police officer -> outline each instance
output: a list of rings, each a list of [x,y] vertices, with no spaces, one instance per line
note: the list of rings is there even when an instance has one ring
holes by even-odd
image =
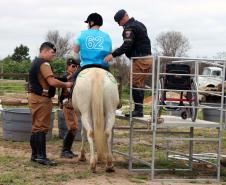
[[[38,163],[51,166],[56,165],[56,162],[48,159],[46,155],[46,134],[50,127],[50,120],[52,109],[52,103],[51,99],[55,94],[55,87],[64,88],[70,88],[73,84],[70,82],[61,82],[55,78],[50,65],[51,60],[55,57],[56,49],[52,43],[48,42],[44,42],[40,47],[39,57],[34,60],[29,71],[29,87],[28,102],[29,106],[32,116],[32,131],[30,139],[30,143],[32,151],[31,160]]]
[[[78,155],[73,153],[71,149],[73,144],[74,138],[78,129],[78,119],[76,114],[72,106],[70,101],[68,99],[70,95],[70,89],[66,88],[62,88],[62,91],[60,97],[60,105],[62,109],[64,116],[66,124],[68,131],[65,136],[63,141],[63,145],[61,155],[61,157],[70,158],[77,157]],[[68,58],[70,59],[67,59],[66,69],[66,73],[62,76],[63,79],[67,79],[67,81],[71,81],[71,78],[75,71],[79,68],[80,62],[79,60],[76,60],[72,58]]]
[[[88,29],[80,32],[78,36],[75,39],[73,45],[73,50],[77,55],[80,51],[80,55],[81,63],[80,62],[81,69],[77,71],[73,76],[73,80],[74,82],[76,78],[80,71],[86,68],[95,67],[102,68],[109,71],[109,65],[108,63],[104,61],[104,57],[112,51],[112,42],[110,36],[106,33],[100,30],[100,28],[103,24],[103,20],[101,15],[97,13],[91,13],[87,18],[85,22],[86,23],[88,24]]]
[[[122,45],[107,56],[103,59],[108,62],[114,57],[121,56],[119,55],[125,54],[128,58],[135,57],[142,57],[151,56],[151,45],[150,40],[147,33],[147,30],[144,24],[138,21],[133,18],[129,18],[129,17],[126,11],[122,9],[115,14],[114,19],[119,25],[119,26],[123,26],[123,32],[122,36],[124,41]],[[132,117],[143,117],[143,109],[144,91],[137,89],[132,89],[132,93],[135,104],[135,108],[132,113]],[[142,58],[138,59],[133,59],[133,73],[147,73],[151,70],[152,62],[151,58]],[[133,88],[144,88],[144,81],[147,75],[140,75],[134,74],[133,77],[133,85],[132,83]],[[130,116],[127,113],[126,116]]]

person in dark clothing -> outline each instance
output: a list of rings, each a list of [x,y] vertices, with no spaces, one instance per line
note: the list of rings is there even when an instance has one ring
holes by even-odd
[[[120,47],[116,49],[110,54],[106,56],[104,60],[107,62],[111,61],[115,57],[125,54],[129,58],[134,57],[138,57],[137,59],[133,59],[133,73],[146,73],[150,72],[152,67],[151,48],[151,43],[147,33],[147,30],[144,24],[138,21],[133,18],[129,18],[129,17],[126,11],[122,9],[115,14],[114,19],[119,25],[119,26],[123,26],[123,32],[122,34],[124,43]],[[135,107],[132,113],[132,117],[143,117],[143,109],[144,91],[138,88],[144,88],[145,84],[144,85],[145,78],[149,75],[141,74],[133,74],[133,85],[132,94],[135,105]],[[127,113],[126,116],[130,116]]]
[[[51,98],[55,95],[55,87],[62,88],[72,88],[72,82],[62,82],[55,78],[51,67],[50,63],[55,56],[56,50],[55,46],[49,42],[44,42],[40,47],[40,52],[39,57],[34,60],[31,65],[29,72],[29,84],[28,103],[32,116],[32,128],[30,140],[30,144],[32,151],[31,157],[31,161],[33,161],[43,165],[54,166],[57,164],[56,162],[47,158],[46,149],[46,135],[49,130],[50,126],[50,120],[52,109],[52,102]]]
[[[59,99],[60,101],[60,107],[62,110],[64,115],[65,121],[68,131],[65,136],[63,141],[63,145],[61,153],[61,157],[67,158],[71,158],[79,156],[78,155],[73,153],[72,151],[72,147],[74,139],[75,136],[78,129],[78,119],[76,114],[69,99],[70,95],[70,89],[66,88],[62,88],[61,94]],[[76,60],[72,58],[68,58],[70,59],[67,59],[66,73],[60,78],[65,79],[70,82],[73,74],[79,69],[80,64],[80,60]]]

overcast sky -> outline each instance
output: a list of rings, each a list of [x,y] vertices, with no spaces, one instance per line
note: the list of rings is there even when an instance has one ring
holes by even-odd
[[[122,9],[126,9],[129,15],[142,22],[146,25],[153,46],[154,46],[156,36],[163,31],[178,31],[188,38],[191,46],[188,55],[192,57],[204,57],[206,56],[211,58],[219,52],[226,52],[226,0],[139,0],[135,1],[129,0],[116,0],[112,1],[108,0],[0,0],[0,59],[12,54],[15,47],[21,44],[28,46],[30,50],[30,57],[38,56],[38,49],[40,45],[45,39],[46,34],[50,30],[58,30],[62,36],[70,33],[74,36],[82,30],[87,28],[84,21],[90,13],[96,12],[101,14],[104,20],[104,24],[101,29],[109,33],[113,42],[113,48],[121,45],[122,41],[121,33],[123,29],[114,22],[113,17],[117,10]]]

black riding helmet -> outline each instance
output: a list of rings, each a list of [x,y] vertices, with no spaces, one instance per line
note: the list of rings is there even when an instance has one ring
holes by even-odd
[[[90,27],[90,28],[96,25],[98,26],[102,26],[103,24],[103,20],[101,15],[97,13],[92,13],[87,17],[87,21],[86,19],[85,23],[88,23]],[[93,22],[92,26],[91,23],[91,22]]]
[[[69,65],[73,64],[77,66],[80,66],[80,60],[79,59],[69,58],[66,60],[67,66],[71,66]]]

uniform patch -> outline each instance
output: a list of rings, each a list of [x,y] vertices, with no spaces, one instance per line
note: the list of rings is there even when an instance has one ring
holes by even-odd
[[[130,38],[131,34],[131,31],[125,31],[125,36],[126,38]]]

